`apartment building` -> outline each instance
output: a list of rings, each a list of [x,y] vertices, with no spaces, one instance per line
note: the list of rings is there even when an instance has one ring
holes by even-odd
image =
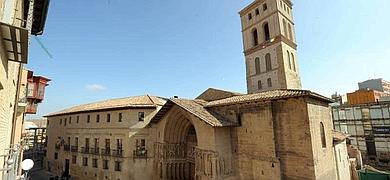
[[[153,129],[147,128],[151,119],[157,112],[165,102],[165,100],[155,96],[146,95],[109,100],[77,106],[47,115],[47,169],[52,172],[59,175],[71,175],[76,179],[147,179],[147,174],[151,174],[153,162],[148,159],[153,156],[147,152],[153,149],[153,144],[156,133]],[[134,171],[141,172],[146,172],[136,174]]]
[[[21,172],[19,168],[21,158],[20,155],[22,151],[21,140],[20,138],[22,129],[26,104],[22,92],[27,83],[22,82],[27,79],[23,69],[23,65],[28,63],[28,51],[30,35],[41,35],[43,32],[49,4],[49,0],[2,0],[0,3],[0,180],[5,179],[15,179],[17,175]]]

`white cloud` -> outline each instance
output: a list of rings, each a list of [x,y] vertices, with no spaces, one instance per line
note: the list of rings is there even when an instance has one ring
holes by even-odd
[[[87,86],[86,84],[86,89],[90,91],[96,92],[103,91],[107,89],[105,86],[98,84],[88,84]]]

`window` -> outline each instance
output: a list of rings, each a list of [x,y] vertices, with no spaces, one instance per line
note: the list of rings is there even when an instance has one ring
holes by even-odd
[[[136,139],[136,150],[135,155],[138,156],[145,156],[146,154],[146,145],[145,145],[146,143],[145,139]]]
[[[90,115],[88,115],[87,118],[87,123],[90,123]]]
[[[69,117],[69,123],[70,125],[72,121],[72,117]]]
[[[256,15],[259,15],[259,9],[256,9],[255,12]]]
[[[98,166],[98,159],[92,159],[92,166],[95,168],[99,167]]]
[[[287,8],[287,13],[290,14],[290,8]]]
[[[60,119],[60,126],[62,123],[62,119]]]
[[[77,156],[73,155],[72,158],[72,163],[75,164],[77,163]]]
[[[139,121],[144,121],[144,112],[138,112],[138,117]]]
[[[115,171],[121,171],[121,162],[117,161],[115,161]]]
[[[105,147],[106,149],[110,149],[110,139],[105,139]]]
[[[252,18],[252,14],[250,12],[248,15],[248,20],[251,20]]]
[[[67,140],[67,145],[70,145],[71,137],[68,137]]]
[[[65,118],[64,121],[64,126],[68,125],[67,124],[67,118]]]
[[[265,2],[263,5],[263,11],[267,10],[267,4]]]
[[[296,72],[296,68],[295,59],[293,53],[291,53],[292,63],[294,72],[295,70]]]
[[[85,148],[89,148],[90,143],[89,142],[89,138],[85,138]]]
[[[56,151],[54,154],[54,159],[56,159],[57,161],[58,157],[58,153]]]
[[[268,71],[272,70],[271,57],[271,56],[268,52],[265,57],[266,65],[266,71]]]
[[[47,126],[49,126],[49,120],[47,120]]]
[[[122,113],[119,113],[118,122],[122,122],[122,117],[123,119],[122,114]]]
[[[258,84],[258,89],[261,90],[262,88],[262,83],[259,79]]]
[[[108,160],[103,160],[103,169],[109,169],[108,166],[109,163]]]
[[[289,34],[289,38],[292,42],[293,40],[293,36],[291,24],[289,22],[288,26]]]
[[[287,37],[288,37],[287,26],[286,20],[284,18],[283,20],[283,24],[284,36]]]
[[[255,70],[256,74],[260,74],[260,69],[261,71],[260,66],[260,60],[257,56],[255,59]]]
[[[258,44],[258,34],[257,29],[253,29],[255,30],[252,30],[252,34],[253,46],[257,46]]]
[[[290,54],[288,50],[287,49],[287,53],[288,59],[289,69],[292,69],[291,61],[290,56]]]
[[[263,26],[264,35],[265,41],[269,41],[270,39],[270,34],[268,22],[267,24],[266,22]]]
[[[326,139],[324,126],[322,122],[320,122],[320,128],[321,138],[322,148],[326,148]]]
[[[272,87],[272,82],[271,78],[268,78],[267,81],[268,87]]]
[[[75,146],[78,146],[78,137],[75,137]]]
[[[283,4],[282,1],[280,1],[280,5],[282,8]]]
[[[117,139],[117,147],[115,147],[119,150],[123,149],[122,148],[122,139]]]
[[[99,148],[99,138],[94,138],[94,148]]]
[[[76,123],[79,123],[79,116],[77,116],[76,119]]]
[[[107,122],[110,122],[110,114],[107,114]]]
[[[88,158],[84,157],[83,160],[83,166],[88,166]]]
[[[100,117],[99,113],[96,117],[96,121],[97,123],[100,122]]]

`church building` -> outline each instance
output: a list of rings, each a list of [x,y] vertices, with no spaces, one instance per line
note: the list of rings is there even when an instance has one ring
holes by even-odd
[[[335,149],[333,125],[329,105],[331,99],[307,90],[301,90],[295,33],[292,11],[292,2],[288,0],[256,0],[240,11],[246,68],[247,94],[243,94],[210,88],[194,99],[183,99],[179,98],[161,99],[149,102],[152,107],[141,125],[135,119],[122,128],[122,132],[135,127],[139,129],[127,134],[130,141],[122,140],[131,144],[121,146],[121,157],[104,157],[103,162],[97,161],[92,163],[104,163],[112,158],[121,163],[124,168],[114,176],[109,167],[98,173],[93,174],[93,167],[87,167],[89,162],[76,163],[75,170],[67,169],[68,172],[77,171],[79,177],[88,174],[89,179],[145,179],[164,180],[177,179],[200,180],[260,180],[276,179],[309,180],[349,179],[348,153],[336,154]],[[65,127],[61,127],[62,137],[73,136],[93,135],[92,131],[104,131],[104,125],[95,126],[91,131],[86,123],[82,131],[78,132],[74,129],[68,131]],[[62,168],[63,160],[61,158],[53,159],[53,153],[65,158],[69,156],[62,156],[61,143],[56,142],[56,148],[48,148],[48,160]],[[67,116],[74,115],[82,111],[61,111],[47,116],[51,124]],[[137,136],[143,138],[142,159],[138,158],[137,150],[138,144]],[[48,128],[49,138],[57,138],[57,130]],[[135,111],[144,111],[142,104],[137,104]],[[104,111],[104,107],[97,110],[95,105],[94,115]],[[83,109],[84,116],[88,117],[89,109]],[[88,157],[88,153],[83,153],[84,160]],[[49,141],[48,146],[55,146]],[[111,132],[104,132],[106,134],[111,136]],[[94,154],[99,156],[99,151]]]

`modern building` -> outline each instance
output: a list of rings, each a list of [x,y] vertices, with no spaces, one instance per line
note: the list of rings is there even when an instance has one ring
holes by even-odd
[[[20,156],[22,148],[20,139],[23,125],[24,112],[26,105],[24,101],[22,91],[26,84],[23,85],[23,81],[26,80],[23,65],[28,63],[28,50],[30,35],[40,35],[43,31],[47,14],[49,0],[5,0],[0,2],[0,180],[5,179],[15,179],[20,171],[19,167],[21,158]]]
[[[363,82],[358,83],[359,89],[362,90],[371,89],[369,90],[374,90],[382,92],[389,94],[390,94],[390,82],[387,81],[381,78],[377,79],[373,79],[367,80]]]
[[[164,104],[163,99],[152,96],[142,96],[110,100],[78,106],[47,115],[48,121],[48,169],[57,174],[70,174],[76,179],[154,179],[158,180],[173,179],[200,179],[204,180],[219,179],[233,180],[240,179],[310,179],[324,180],[333,179],[351,179],[350,167],[345,134],[334,132],[329,105],[333,100],[310,91],[302,90],[299,76],[292,13],[292,4],[290,0],[256,0],[240,12],[241,17],[245,59],[247,70],[247,80],[248,94],[243,94],[210,88],[195,99],[170,98]]]
[[[390,167],[390,102],[381,102],[377,103],[365,104],[345,105],[332,107],[332,112],[335,130],[350,134],[350,142],[362,152],[363,160],[365,164],[369,164],[380,169],[389,169]]]
[[[78,179],[148,179],[149,175],[153,172],[153,148],[157,132],[150,128],[150,120],[164,104],[165,100],[161,98],[149,95],[139,96],[126,98],[114,99],[77,106],[61,111],[47,115],[47,140],[48,144],[47,151],[47,166],[48,170],[59,175],[64,175],[69,174]]]
[[[348,103],[348,105],[353,105],[366,104],[379,102],[383,94],[384,93],[376,90],[372,90],[368,89],[365,90],[361,89],[363,90],[358,90],[354,92],[350,93],[347,93]]]

